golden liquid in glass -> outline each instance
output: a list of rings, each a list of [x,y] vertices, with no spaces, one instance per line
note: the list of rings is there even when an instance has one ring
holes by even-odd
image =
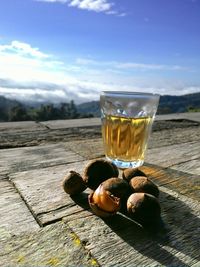
[[[108,115],[102,119],[102,131],[104,147],[105,151],[105,155],[111,159],[115,159],[123,161],[127,161],[131,162],[136,161],[144,161],[144,156],[147,145],[148,140],[150,133],[153,119],[149,117],[137,118],[131,118],[121,117]]]

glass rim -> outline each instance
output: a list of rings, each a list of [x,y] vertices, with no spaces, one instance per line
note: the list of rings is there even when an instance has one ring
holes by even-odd
[[[118,96],[116,95],[121,96],[139,96],[143,97],[141,96],[152,97],[160,97],[160,94],[156,93],[141,92],[121,91],[108,91],[104,90],[106,91],[101,91],[101,95],[110,96]]]

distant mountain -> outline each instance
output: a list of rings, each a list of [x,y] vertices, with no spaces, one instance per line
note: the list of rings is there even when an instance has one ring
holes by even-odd
[[[158,110],[158,114],[169,113],[167,114],[171,113],[186,112],[190,110],[188,109],[200,109],[200,92],[198,93],[196,93],[179,96],[175,96],[165,95],[160,97],[160,100]]]
[[[6,110],[7,111],[11,108],[19,104],[19,103],[18,101],[9,99],[3,96],[0,96],[0,109]]]
[[[77,105],[77,111],[81,114],[91,114],[95,117],[99,117],[100,115],[100,102],[98,101],[90,101],[92,102],[88,102]]]
[[[200,109],[200,93],[193,93],[195,94],[190,94],[186,95],[178,96],[165,95],[160,97],[160,100],[157,114],[165,114],[183,112],[192,111],[192,109]],[[78,105],[77,108],[79,113],[89,113],[94,115],[95,116],[99,117],[100,115],[100,105],[99,101],[91,101],[93,102],[89,102]]]
[[[73,102],[66,104],[60,104],[54,105],[50,103],[49,104],[43,103],[43,105],[34,105],[34,102],[30,107],[30,103],[21,103],[15,100],[11,100],[4,97],[5,96],[0,96],[0,121],[26,120],[34,120],[57,119],[69,118],[96,117],[100,117],[100,105],[99,101],[93,101],[77,105]],[[200,92],[198,93],[190,94],[179,96],[175,96],[167,95],[161,96],[158,108],[157,114],[167,114],[174,113],[191,111],[192,112],[196,111],[200,111]],[[73,109],[73,114],[71,114],[71,109]]]

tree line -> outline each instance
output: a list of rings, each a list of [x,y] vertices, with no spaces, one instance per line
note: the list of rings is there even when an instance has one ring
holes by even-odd
[[[72,119],[89,117],[93,117],[93,115],[91,114],[80,114],[77,109],[77,107],[73,100],[72,100],[68,103],[62,103],[57,106],[53,104],[43,104],[39,107],[27,107],[20,103],[18,103],[12,107],[8,109],[4,109],[0,107],[0,121],[25,121],[29,120],[40,121],[52,120],[63,119]]]

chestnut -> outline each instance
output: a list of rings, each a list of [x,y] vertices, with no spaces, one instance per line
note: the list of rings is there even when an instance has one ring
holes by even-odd
[[[97,216],[104,217],[108,217],[114,215],[120,208],[120,198],[115,196],[110,192],[104,189],[103,184],[100,184],[98,188],[92,193],[90,194],[88,199],[90,207]]]
[[[83,192],[86,188],[86,186],[83,180],[83,179],[80,174],[74,171],[70,171],[64,178],[62,182],[62,185],[65,192],[71,195],[79,194],[79,193]]]
[[[118,198],[123,198],[129,191],[130,193],[130,187],[128,183],[124,180],[120,178],[118,178],[112,177],[103,182],[102,185],[104,189],[104,190],[108,191],[115,196],[120,197]]]
[[[135,192],[141,192],[150,194],[156,197],[160,196],[159,195],[159,190],[156,184],[155,184],[148,178],[144,176],[136,176],[131,179],[129,183],[134,193]]]
[[[115,196],[120,198],[121,206],[121,211],[126,210],[126,203],[128,198],[132,192],[131,188],[127,181],[124,180],[120,178],[109,178],[109,179],[103,182],[102,184],[104,189],[110,192]]]
[[[134,193],[130,195],[127,201],[127,209],[128,213],[134,220],[138,222],[144,226],[147,226],[152,225],[159,221],[160,219],[161,210],[159,202],[157,198],[149,194],[139,192],[141,193]]]
[[[127,181],[129,182],[133,177],[140,176],[146,176],[146,174],[144,172],[137,168],[136,169],[132,168],[128,168],[124,170],[122,174],[122,178]]]
[[[86,167],[84,173],[83,178],[86,184],[90,189],[95,190],[101,183],[109,178],[114,177],[118,177],[119,173],[119,172],[116,166],[111,162],[107,161],[103,159],[97,159],[90,162],[89,163]]]

